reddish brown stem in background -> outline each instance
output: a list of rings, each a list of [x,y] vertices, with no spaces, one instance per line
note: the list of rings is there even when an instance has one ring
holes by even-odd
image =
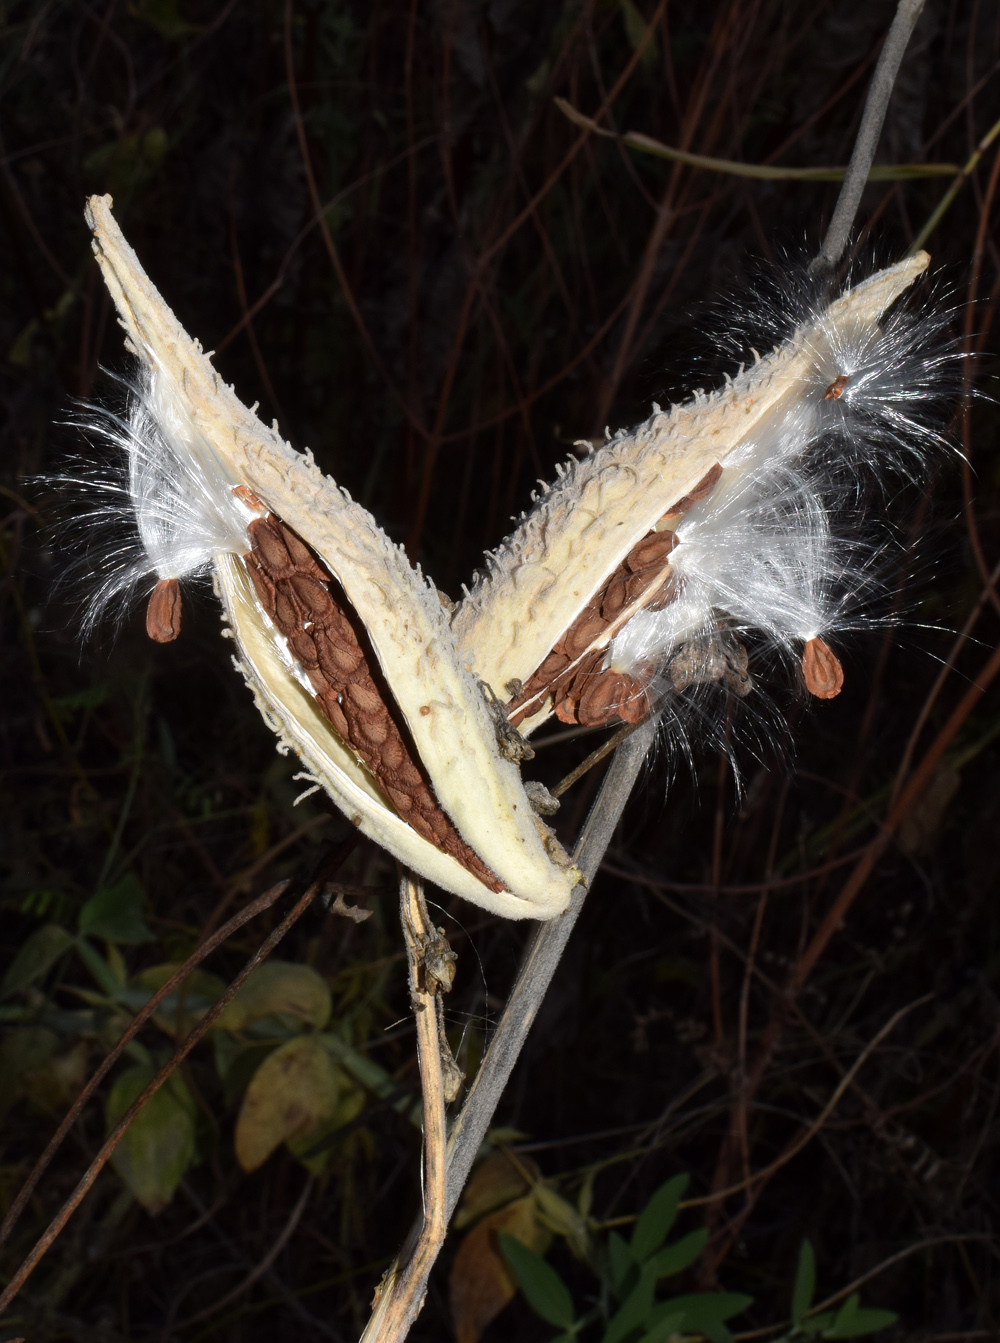
[[[74,1101],[0,1224],[0,1247],[5,1243],[46,1169],[88,1101],[129,1044],[170,994],[208,955],[254,917],[271,907],[287,888],[289,881],[282,881],[249,904],[192,953],[140,1010]]]
[[[168,1079],[175,1069],[207,1033],[218,1017],[253,971],[260,965],[280,942],[290,928],[311,903],[319,891],[319,883],[313,883],[236,977],[224,994],[183,1042],[172,1057],[143,1090],[109,1136],[68,1199],[33,1248],[0,1296],[0,1314],[9,1305],[56,1239],[93,1185],[123,1136],[147,1102]]]
[[[880,833],[873,841],[846,883],[801,957],[789,986],[789,993],[794,995],[798,993],[855,899],[904,818],[925,788],[948,747],[1000,670],[1000,647],[998,647],[961,699],[923,759],[891,808]]]

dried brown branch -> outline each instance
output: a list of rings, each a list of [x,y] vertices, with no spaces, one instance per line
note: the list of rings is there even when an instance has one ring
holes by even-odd
[[[430,1204],[429,1179],[425,1174],[424,1213],[380,1286],[373,1315],[361,1339],[375,1343],[401,1343],[420,1308],[431,1269],[443,1242],[445,1231],[501,1096],[553,977],[603,855],[616,828],[654,737],[656,723],[647,719],[619,745],[574,851],[574,860],[585,876],[566,911],[558,918],[539,925],[525,955],[517,981],[511,993],[497,1029],[447,1142],[447,1186],[437,1207]],[[416,1235],[415,1249],[409,1246]]]
[[[440,939],[428,915],[421,881],[407,871],[400,878],[400,914],[407,956],[410,998],[417,1026],[417,1051],[423,1098],[423,1211],[415,1238],[404,1246],[376,1290],[373,1312],[361,1339],[374,1343],[402,1343],[423,1304],[427,1278],[444,1241],[447,1229],[446,1182],[445,1080],[438,1017],[438,995],[443,986],[429,955]]]

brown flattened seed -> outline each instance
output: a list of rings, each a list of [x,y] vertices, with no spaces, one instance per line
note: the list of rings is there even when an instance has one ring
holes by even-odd
[[[612,573],[508,705],[509,720],[515,727],[542,708],[551,696],[552,708],[560,722],[601,727],[613,721],[641,722],[650,708],[646,692],[655,670],[650,666],[643,678],[601,669],[605,651],[586,652],[594,641],[625,609],[637,602],[669,565],[669,555],[678,542],[673,529],[652,530],[639,540]],[[664,516],[672,525],[697,502],[707,497],[721,476],[723,468],[718,463]],[[649,603],[649,609],[662,609],[675,595],[669,579]]]
[[[290,578],[297,570],[279,529],[269,518],[255,520],[249,525],[255,550],[259,555],[264,568],[273,581]]]
[[[717,462],[688,495],[684,496],[672,506],[669,516],[674,517],[688,512],[693,505],[707,497],[721,476],[723,468]]]
[[[839,660],[825,641],[817,637],[807,641],[804,647],[802,657],[802,670],[807,689],[815,697],[823,699],[831,699],[840,694],[844,680],[844,673]]]
[[[657,571],[661,568],[663,562],[677,544],[675,533],[669,531],[657,532],[650,532],[638,542],[623,562],[625,567],[632,573],[636,573],[652,567]]]
[[[182,602],[179,584],[177,578],[169,578],[159,580],[149,597],[146,612],[146,631],[149,638],[158,643],[171,642],[179,636],[181,628]]]
[[[276,619],[275,605],[276,593],[274,584],[252,555],[246,561],[248,571],[257,595],[258,599],[272,621]]]
[[[454,858],[495,893],[504,890],[503,884],[461,837],[438,804],[372,672],[372,667],[348,611],[338,602],[332,578],[301,539],[274,514],[252,521],[248,529],[252,549],[244,558],[259,599],[308,675],[319,705],[334,729],[371,771],[400,816],[425,839]]]

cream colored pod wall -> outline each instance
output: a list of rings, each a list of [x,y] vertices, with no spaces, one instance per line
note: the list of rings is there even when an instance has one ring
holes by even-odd
[[[352,822],[411,869],[445,889],[504,917],[547,919],[564,909],[580,875],[532,811],[516,766],[500,757],[495,731],[480,684],[457,656],[446,612],[433,588],[379,529],[372,518],[316,467],[310,455],[298,454],[249,410],[220,378],[198,344],[189,337],[148,278],[112,217],[110,196],[89,200],[86,219],[94,234],[94,250],[132,350],[159,382],[157,401],[170,403],[175,441],[179,422],[194,454],[211,464],[210,476],[234,489],[242,485],[307,541],[339,583],[359,618],[438,802],[461,836],[506,888],[493,892],[454,859],[417,834],[392,808],[369,771],[323,717],[295,671],[249,581],[241,554],[218,553],[214,565],[217,584],[242,670],[269,725]]]
[[[149,401],[219,496],[219,512],[232,511],[232,491],[242,486],[311,546],[343,590],[363,629],[439,806],[504,890],[493,891],[456,859],[418,834],[395,810],[375,777],[322,714],[308,681],[259,601],[242,556],[249,547],[243,532],[212,554],[217,584],[242,670],[268,723],[351,821],[411,870],[503,917],[551,918],[564,909],[580,874],[533,811],[516,765],[502,756],[486,693],[506,702],[531,677],[622,562],[706,478],[718,480],[706,501],[683,512],[669,561],[675,598],[645,611],[640,597],[597,637],[590,653],[606,649],[605,668],[644,658],[665,664],[685,640],[714,625],[720,609],[730,624],[757,625],[791,652],[804,646],[840,667],[820,637],[826,613],[796,592],[798,568],[773,563],[785,547],[780,509],[764,528],[748,524],[747,517],[819,439],[833,407],[902,424],[921,389],[885,387],[886,370],[920,376],[922,357],[910,327],[883,323],[885,314],[930,263],[924,252],[879,273],[814,312],[783,344],[739,372],[718,391],[672,407],[567,468],[487,562],[485,573],[451,616],[434,588],[349,496],[240,402],[153,288],[112,217],[110,197],[91,198],[87,212],[97,256],[131,348],[152,374],[157,392]],[[827,576],[838,567],[821,501],[805,473],[790,523],[806,552],[826,546]],[[765,577],[759,593],[741,593],[743,560]],[[521,728],[529,734],[553,709],[540,700]]]

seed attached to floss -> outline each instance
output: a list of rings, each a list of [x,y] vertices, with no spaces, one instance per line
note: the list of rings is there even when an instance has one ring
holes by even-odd
[[[802,669],[807,689],[814,697],[822,699],[831,699],[839,695],[843,687],[844,675],[840,662],[828,644],[822,638],[814,637],[806,642],[802,655]]]
[[[181,627],[182,601],[179,583],[175,577],[159,580],[149,597],[146,612],[146,631],[149,638],[158,643],[166,643],[174,641],[180,635]]]
[[[871,585],[863,549],[839,544],[828,504],[832,433],[848,448],[844,460],[915,474],[942,442],[932,418],[957,355],[943,339],[944,314],[926,316],[900,299],[929,264],[921,251],[826,302],[777,308],[760,316],[776,337],[774,352],[761,358],[737,329],[734,342],[753,355],[724,386],[653,414],[630,434],[622,430],[596,451],[564,465],[457,604],[445,603],[361,508],[243,407],[159,296],[113,222],[107,196],[87,203],[97,256],[140,366],[128,417],[106,422],[100,432],[124,453],[128,471],[99,485],[94,513],[102,522],[127,509],[137,536],[116,549],[87,611],[86,628],[144,579],[214,572],[245,676],[267,719],[348,817],[415,871],[501,915],[553,917],[563,910],[580,873],[538,821],[515,765],[524,755],[498,746],[498,719],[483,710],[482,684],[505,688],[510,725],[527,735],[549,715],[589,728],[640,720],[662,707],[665,733],[687,752],[690,728],[713,725],[702,696],[685,692],[710,682],[741,699],[753,686],[741,632],[757,632],[766,645],[801,656],[804,684],[816,698],[833,699],[844,683],[840,663],[820,635],[836,629]],[[180,594],[175,579],[161,579],[146,610],[150,638],[167,643],[180,633]],[[335,573],[318,560],[336,554]],[[296,533],[273,510],[295,519]]]

